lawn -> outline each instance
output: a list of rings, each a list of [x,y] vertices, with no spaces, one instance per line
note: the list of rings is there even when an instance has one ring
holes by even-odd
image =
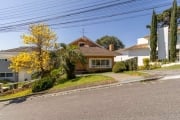
[[[116,81],[112,78],[107,76],[99,75],[86,75],[88,76],[84,76],[78,77],[74,79],[66,81],[60,81],[60,83],[54,86],[51,90],[63,89],[67,89],[71,88],[70,89],[81,87],[91,86],[95,85],[109,83],[114,82]]]
[[[54,87],[49,90],[45,91],[48,93],[48,92],[63,91],[73,89],[85,87],[97,85],[104,84],[106,84],[111,83],[116,81],[113,78],[101,75],[88,75],[86,76],[81,76],[71,80],[62,80],[58,81],[58,82]],[[13,94],[2,96],[0,96],[0,100],[5,100],[15,98],[26,96],[32,94],[32,90],[30,89],[26,89],[26,90],[18,92]]]
[[[15,98],[22,97],[28,95],[30,95],[32,93],[31,89],[26,89],[28,90],[21,91],[14,94],[7,95],[3,96],[0,96],[0,100],[5,100]]]

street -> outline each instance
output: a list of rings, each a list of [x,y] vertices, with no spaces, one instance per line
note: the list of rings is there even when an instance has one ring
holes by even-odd
[[[180,80],[178,79],[176,80],[158,81],[154,81],[143,83],[141,82],[125,84],[119,86],[108,88],[96,89],[98,90],[83,91],[64,95],[41,97],[36,98],[32,97],[25,99],[17,101],[5,102],[0,103],[0,120],[180,120]]]

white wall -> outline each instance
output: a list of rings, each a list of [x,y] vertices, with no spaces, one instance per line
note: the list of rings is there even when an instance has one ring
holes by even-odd
[[[134,58],[127,55],[118,55],[120,56],[116,56],[114,59],[115,62],[129,60],[127,59]]]
[[[168,25],[167,27],[159,28],[158,31],[158,39],[159,37],[158,42],[158,59],[168,59],[169,57],[168,58],[169,54],[169,46],[168,37],[169,39],[168,34]]]
[[[115,62],[120,61],[124,61],[131,58],[138,57],[138,66],[142,66],[143,64],[143,59],[146,58],[150,58],[150,50],[147,48],[143,49],[141,49],[129,50],[125,52],[129,54],[127,55],[121,55],[117,56],[114,58]]]
[[[18,80],[19,78],[19,82],[26,80],[24,79],[31,80],[31,74],[26,73],[28,72],[22,71],[18,73],[18,78],[19,76]]]
[[[114,56],[114,61],[116,61],[114,62],[129,60],[127,59],[134,58],[129,56],[129,51],[127,50],[124,51],[121,52],[122,55],[119,55],[115,57]]]
[[[144,49],[140,49],[130,50],[129,52],[129,56],[149,56],[150,55],[150,51],[149,48],[142,48]]]
[[[150,58],[150,50],[147,48],[143,48],[145,49],[140,49],[132,50],[129,52],[129,56],[133,57],[131,56],[135,57],[138,57],[138,66],[142,66],[143,64],[143,59],[146,58]]]
[[[138,46],[140,44],[148,44],[148,40],[144,38],[138,38],[137,41]]]

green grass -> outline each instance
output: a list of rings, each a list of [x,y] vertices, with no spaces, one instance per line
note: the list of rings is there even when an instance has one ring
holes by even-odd
[[[147,76],[149,74],[147,73],[146,73],[138,71],[127,71],[123,72],[123,73],[133,76]]]
[[[5,96],[0,96],[0,100],[5,100],[15,98],[22,97],[28,95],[32,93],[32,90],[30,89],[26,89],[28,90],[21,91],[14,94],[4,95]]]
[[[162,67],[157,70],[173,70],[180,69],[180,65],[171,65],[173,66],[163,67]]]
[[[77,77],[77,78],[70,80],[65,81],[61,81],[59,84],[54,86],[51,90],[64,89],[66,89],[74,87],[83,86],[95,84],[98,83],[96,84],[106,82],[110,81],[108,82],[112,82],[116,81],[112,78],[107,76],[99,75],[89,75],[87,76]]]
[[[115,82],[116,81],[112,78],[107,76],[99,75],[87,75],[89,76],[84,76],[78,77],[74,79],[70,80],[62,80],[58,81],[58,84],[54,86],[54,87],[47,91],[45,92],[52,92],[58,90],[63,90],[72,89],[73,86],[73,89],[81,87],[85,87],[90,85],[91,86],[100,84],[105,83]],[[0,100],[5,100],[15,98],[22,97],[28,95],[29,95],[33,92],[32,91],[31,89],[27,89],[27,90],[22,91],[12,94],[1,96],[0,95]]]

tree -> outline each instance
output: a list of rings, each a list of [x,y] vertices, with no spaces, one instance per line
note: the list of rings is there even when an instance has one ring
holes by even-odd
[[[171,12],[170,27],[170,39],[171,37],[170,46],[170,60],[171,62],[175,62],[176,58],[176,51],[177,37],[177,4],[176,0],[174,0],[173,3],[172,11]]]
[[[170,25],[170,20],[172,11],[171,13],[172,9],[172,6],[171,8],[164,10],[162,13],[158,14],[157,15],[157,19],[159,26]],[[177,13],[176,11],[177,19],[179,19],[180,17],[180,6],[177,6]]]
[[[24,34],[22,37],[24,43],[26,44],[34,47],[34,50],[30,52],[22,53],[21,53],[18,55],[11,58],[11,62],[10,67],[11,69],[17,72],[21,70],[26,70],[30,72],[39,72],[39,74],[42,78],[45,74],[47,70],[48,71],[50,68],[50,59],[49,50],[51,50],[55,47],[56,43],[56,34],[47,26],[49,25],[41,24],[33,24],[35,25],[30,25],[29,30],[29,34]]]
[[[76,77],[75,75],[75,71],[76,63],[80,62],[81,63],[85,63],[85,59],[84,57],[78,49],[78,47],[73,45],[67,45],[62,43],[60,46],[61,46],[61,49],[59,51],[60,63],[62,68],[63,68],[67,75],[67,79],[72,79]]]
[[[150,49],[151,47],[150,56],[150,60],[154,62],[154,60],[155,62],[157,58],[156,57],[157,42],[157,17],[155,11],[153,10],[152,18],[150,30]]]
[[[114,50],[116,50],[120,48],[124,48],[125,46],[117,37],[111,36],[106,36],[108,35],[101,37],[101,38],[96,40],[96,44],[97,43],[103,46],[108,49],[109,49],[109,45],[112,44],[114,45]]]

